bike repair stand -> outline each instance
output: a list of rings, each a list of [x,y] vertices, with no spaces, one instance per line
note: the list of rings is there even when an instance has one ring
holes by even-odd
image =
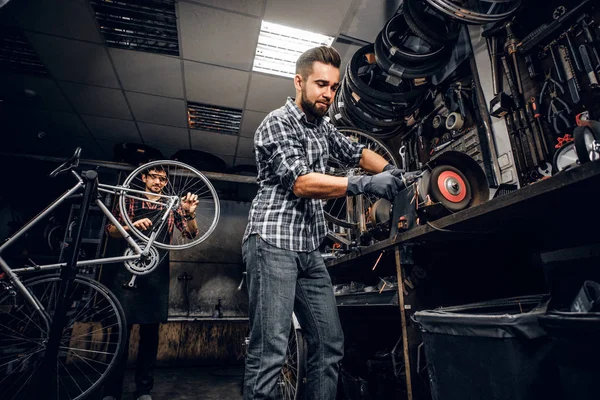
[[[57,378],[56,371],[59,354],[59,347],[70,345],[61,342],[66,321],[66,303],[72,290],[73,281],[77,273],[77,264],[79,253],[79,249],[90,206],[97,194],[97,179],[98,175],[96,171],[89,170],[83,172],[81,176],[85,185],[84,191],[73,243],[71,247],[71,251],[66,266],[61,268],[60,281],[57,297],[56,308],[53,315],[48,316],[51,321],[51,325],[48,339],[47,350],[39,370],[39,393],[47,393],[50,395],[49,400],[54,400],[55,391],[51,389],[59,383],[53,381]]]

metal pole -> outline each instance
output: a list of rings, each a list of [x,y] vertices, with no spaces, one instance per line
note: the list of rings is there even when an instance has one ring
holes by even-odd
[[[405,369],[405,375],[407,391],[407,400],[413,400],[412,386],[410,362],[409,349],[406,320],[405,309],[403,274],[400,255],[400,245],[394,246],[395,252],[395,258],[397,274],[399,303],[401,318],[401,324],[403,345],[403,349]]]

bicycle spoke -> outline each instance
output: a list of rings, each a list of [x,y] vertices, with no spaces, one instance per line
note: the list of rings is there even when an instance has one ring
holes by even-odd
[[[15,395],[10,399],[12,400],[16,399],[16,397],[21,391],[36,374],[41,364],[42,363],[38,363],[34,370],[27,379],[23,383],[15,393]],[[18,379],[12,383],[12,384],[8,386],[8,389],[11,389],[14,385],[18,383]],[[2,384],[6,378],[1,381],[0,382],[0,386],[1,388]],[[7,377],[10,376],[9,374]]]
[[[77,381],[71,374],[67,368],[62,362],[59,357],[57,360],[57,372],[60,367],[62,364],[63,368],[74,383],[76,385],[80,392],[84,392],[83,390]],[[62,384],[65,389],[65,393],[69,396],[69,399],[73,399],[70,395],[68,389],[63,381],[63,380],[60,375],[58,375],[57,384],[57,398],[60,398],[60,391],[58,387],[59,383]]]

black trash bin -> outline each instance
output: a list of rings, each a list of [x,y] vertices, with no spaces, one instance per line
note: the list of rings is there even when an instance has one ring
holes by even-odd
[[[549,336],[556,344],[553,353],[553,361],[558,367],[564,399],[569,400],[600,400],[600,313],[596,312],[584,313],[553,311],[540,317],[540,325],[545,328]]]
[[[413,318],[421,327],[433,400],[463,400],[467,399],[504,400],[539,400],[560,399],[552,386],[555,369],[547,363],[551,346],[550,341],[538,322],[538,317],[546,312],[547,296],[538,295],[504,299],[426,311],[416,312]]]

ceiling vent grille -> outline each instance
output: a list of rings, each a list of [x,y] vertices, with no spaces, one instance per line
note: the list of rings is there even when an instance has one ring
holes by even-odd
[[[107,46],[149,52],[179,56],[179,49],[177,22],[174,0],[90,0],[96,17]]]
[[[206,131],[237,135],[240,129],[242,117],[242,110],[228,108],[211,105],[188,102],[188,120],[189,128]]]
[[[29,42],[20,30],[13,29],[6,27],[0,27],[0,70],[47,76],[48,72]]]

